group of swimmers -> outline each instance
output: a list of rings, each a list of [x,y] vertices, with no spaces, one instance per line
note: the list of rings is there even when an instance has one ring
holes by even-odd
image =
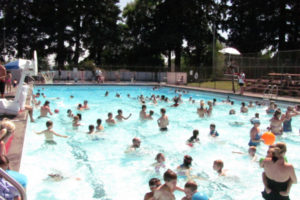
[[[193,197],[197,192],[197,183],[188,181],[186,185],[188,189],[182,189],[174,186],[175,179],[171,179],[165,178],[169,176],[173,176],[174,171],[167,170],[164,175],[164,180],[166,184],[158,186],[156,179],[151,179],[149,182],[152,193],[147,193],[145,196],[145,200],[162,200],[175,199],[173,191],[177,189],[184,191],[187,195],[182,199],[187,200],[194,199]],[[274,102],[270,102],[267,112],[268,114],[273,113],[269,129],[276,135],[281,135],[283,131],[291,131],[291,118],[299,114],[300,114],[300,106],[296,106],[295,108],[288,106],[286,114],[281,116],[281,112]],[[270,199],[268,195],[272,189],[272,183],[270,187],[270,180],[280,180],[275,176],[270,175],[271,171],[276,169],[277,165],[284,168],[286,166],[293,166],[286,163],[276,164],[283,152],[279,152],[274,148],[271,158],[274,166],[268,162],[269,158],[264,159],[261,166],[265,168],[265,172],[263,175],[263,180],[265,184],[265,191],[263,195],[265,199]],[[250,120],[253,125],[250,131],[250,135],[249,148],[248,152],[251,158],[255,160],[256,148],[261,141],[259,128],[260,124],[259,115],[257,112],[255,117]],[[149,101],[156,105],[158,101],[167,102],[170,100],[163,95],[159,96],[152,95],[150,98],[141,95],[136,99],[143,105],[138,117],[142,120],[152,120],[153,118],[154,111],[146,112],[147,108],[146,101]],[[216,104],[216,99],[207,102],[208,108],[205,108],[205,103],[201,99],[199,108],[197,108],[197,113],[200,118],[212,116],[213,108]],[[108,118],[105,120],[108,125],[113,125],[120,121],[129,119],[132,115],[131,113],[126,117],[123,116],[122,110],[118,110],[114,120],[113,113],[108,113]],[[46,138],[46,143],[53,143],[53,135],[64,137],[68,137],[55,133],[52,129],[53,123],[50,121],[46,122],[47,130],[37,133],[40,134],[44,133]],[[156,121],[161,131],[168,131],[169,120],[166,114],[166,109],[162,108],[160,111],[162,116]],[[182,173],[188,177],[192,160],[191,156],[185,156],[184,163],[177,168],[178,174]],[[215,160],[212,168],[221,176],[226,176],[226,170],[223,169],[224,164],[222,160]],[[136,137],[132,139],[132,144],[126,151],[126,153],[132,152],[140,148],[141,142],[140,138]],[[164,162],[165,158],[163,154],[161,153],[156,156],[155,170],[159,172],[160,167],[165,168]],[[46,101],[40,111],[40,116],[44,118],[48,114],[53,115],[49,106],[49,101]],[[192,136],[187,140],[187,144],[191,146],[198,141],[199,130],[195,129]],[[73,118],[73,127],[80,126],[79,120],[80,122],[81,115],[73,116],[72,111],[68,109],[68,116]],[[181,93],[172,99],[175,103],[171,107],[178,107],[183,102]],[[253,102],[250,100],[248,107],[243,101],[240,111],[242,113],[247,113],[249,108],[254,107]],[[216,125],[211,123],[209,136],[218,137],[219,134],[216,130]],[[89,109],[88,102],[85,100],[83,104],[78,104],[77,110],[81,111]],[[282,192],[283,195],[288,194],[291,184],[296,182],[296,177],[290,177],[289,185],[289,189]],[[96,132],[104,129],[101,123],[102,119],[97,119]],[[88,134],[92,134],[95,133],[95,126],[90,124]],[[224,102],[234,106],[234,102],[228,98]],[[263,105],[263,102],[254,102],[258,106]],[[231,109],[229,114],[236,114],[235,110]],[[195,103],[194,99],[190,98],[188,102]],[[190,185],[193,185],[194,190],[188,190],[190,189]],[[117,93],[116,97],[120,99],[121,95]],[[275,192],[275,196],[282,195]],[[110,95],[109,94],[108,90],[105,95],[106,96]],[[290,170],[289,175],[291,175],[293,170]],[[131,98],[129,94],[126,97]],[[174,182],[169,184],[170,180]],[[284,128],[280,128],[283,124]],[[282,143],[278,143],[279,147]],[[241,152],[233,152],[237,154]],[[271,167],[271,170],[267,167]],[[154,190],[154,185],[156,186]]]

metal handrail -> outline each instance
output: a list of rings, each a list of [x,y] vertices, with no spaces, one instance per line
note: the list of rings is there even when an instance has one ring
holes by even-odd
[[[0,169],[0,175],[15,187],[16,187],[16,188],[19,192],[21,196],[21,200],[26,200],[27,198],[25,190],[18,182],[9,175],[1,168]]]

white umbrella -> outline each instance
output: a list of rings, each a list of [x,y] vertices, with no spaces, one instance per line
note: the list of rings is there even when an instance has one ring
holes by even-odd
[[[229,47],[225,47],[227,48],[223,48],[222,50],[219,50],[220,53],[225,54],[236,55],[240,55],[241,54],[237,49]]]

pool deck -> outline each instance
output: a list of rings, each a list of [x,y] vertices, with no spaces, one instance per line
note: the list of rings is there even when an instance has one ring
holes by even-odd
[[[54,82],[53,86],[54,85],[97,85],[101,86],[110,85],[119,85],[124,86],[133,85],[153,86],[158,85],[162,86],[171,87],[181,88],[198,91],[202,91],[212,93],[217,93],[239,99],[248,98],[254,98],[259,100],[263,99],[261,94],[246,92],[242,96],[236,93],[235,94],[231,91],[212,89],[206,88],[190,87],[182,85],[175,85],[167,84],[163,83],[159,84],[156,82],[133,82],[135,83],[127,82],[107,82],[103,84],[98,84],[94,82],[79,82],[75,83],[73,82]],[[19,171],[22,155],[24,140],[26,129],[28,114],[27,116],[27,111],[22,111],[19,115],[14,117],[10,116],[3,116],[0,118],[7,117],[12,119],[16,126],[16,131],[9,151],[7,155],[10,161],[10,167],[12,170]],[[279,97],[273,100],[280,101],[284,103],[295,104],[300,104],[300,97],[295,98],[291,97]],[[12,93],[6,94],[5,97],[11,99],[15,96],[15,89],[13,89]],[[26,102],[27,106],[29,104],[31,95],[31,91],[29,91]],[[39,85],[44,85],[42,84],[36,84]],[[36,116],[33,117],[36,118]]]

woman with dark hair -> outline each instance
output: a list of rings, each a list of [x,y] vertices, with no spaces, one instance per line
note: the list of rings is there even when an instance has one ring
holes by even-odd
[[[274,114],[271,120],[270,119],[271,124],[270,122],[270,128],[271,132],[275,134],[276,135],[282,135],[283,130],[282,129],[282,124],[284,120],[284,118],[285,117],[281,116],[281,111],[282,110],[278,109],[274,112]]]
[[[262,194],[263,198],[267,200],[289,200],[289,194],[292,183],[297,184],[297,179],[293,165],[286,162],[284,158],[286,151],[286,143],[280,142],[275,145],[275,147],[271,149],[272,155],[273,156],[265,158],[262,162],[262,166],[264,169],[263,176],[263,181],[265,188]]]

